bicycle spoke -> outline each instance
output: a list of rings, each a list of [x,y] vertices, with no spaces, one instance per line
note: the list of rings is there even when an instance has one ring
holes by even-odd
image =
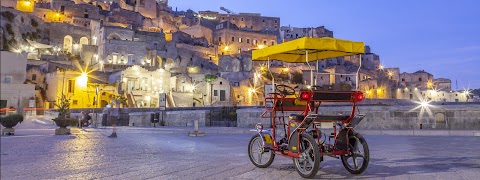
[[[358,164],[357,160],[355,156],[353,156],[352,155],[353,159],[354,168],[357,169],[358,165]]]
[[[307,168],[306,169],[307,165],[306,167],[307,164],[307,161],[305,159],[303,162],[303,168],[306,172]]]
[[[313,167],[314,163],[310,156],[308,156],[307,159],[309,163],[310,163]]]

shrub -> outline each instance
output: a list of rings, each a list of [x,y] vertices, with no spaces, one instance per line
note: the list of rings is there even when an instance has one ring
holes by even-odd
[[[9,23],[7,23],[6,26],[6,30],[7,32],[10,36],[14,36],[15,34],[12,29],[12,25]]]
[[[24,117],[23,116],[22,114],[11,114],[13,115],[1,116],[0,118],[0,122],[9,121],[18,121],[19,123],[23,122]]]
[[[32,19],[31,20],[31,24],[33,27],[37,27],[38,26],[38,22],[36,20]]]
[[[8,20],[10,22],[12,22],[14,18],[14,14],[8,11],[3,11],[5,12],[1,12],[1,16],[2,16]]]
[[[6,39],[5,34],[3,34],[2,37],[2,42],[5,42],[1,45],[3,45],[2,48],[2,50],[9,50],[9,46],[7,42],[7,37]]]
[[[295,71],[297,72],[293,72],[292,75],[292,83],[298,84],[302,84],[303,82],[303,77],[302,73]]]
[[[8,43],[9,47],[14,47],[17,43],[17,41],[13,38],[9,40]]]

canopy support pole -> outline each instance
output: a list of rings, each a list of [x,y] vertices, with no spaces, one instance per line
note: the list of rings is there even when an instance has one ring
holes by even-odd
[[[319,72],[319,66],[318,51],[316,54],[316,68],[315,66],[317,73],[316,71],[315,78],[315,86],[317,86],[317,76]],[[313,35],[313,31],[312,29],[312,33]]]
[[[306,50],[306,62],[309,67],[311,72],[310,73],[310,86],[313,86],[313,69],[312,69],[310,64],[309,63],[308,58],[309,60],[308,55],[308,50]]]
[[[274,77],[271,71],[270,70],[270,60],[268,56],[267,61],[267,68],[272,78],[272,82],[271,91],[273,94],[275,91],[275,87],[274,89],[275,85],[275,82]]]
[[[357,69],[356,78],[356,89],[358,92],[359,88],[359,72],[361,68],[362,62],[362,56],[360,53],[359,58],[359,62],[360,60],[358,71]]]

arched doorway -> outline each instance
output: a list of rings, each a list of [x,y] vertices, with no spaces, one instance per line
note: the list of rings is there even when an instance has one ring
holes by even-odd
[[[116,33],[112,33],[108,35],[107,38],[107,39],[111,40],[109,39],[120,40],[120,36]]]
[[[68,35],[64,37],[63,50],[67,52],[72,53],[73,39],[71,36]]]
[[[87,37],[81,37],[80,40],[80,45],[88,45],[89,43],[89,41]]]

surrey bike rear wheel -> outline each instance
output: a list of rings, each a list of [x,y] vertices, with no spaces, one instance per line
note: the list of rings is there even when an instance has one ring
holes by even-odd
[[[347,155],[341,155],[341,159],[344,166],[350,173],[355,174],[360,174],[365,171],[368,165],[369,161],[369,149],[367,143],[363,137],[363,136],[358,133],[353,133],[353,134],[349,136],[349,143],[350,153]]]
[[[300,141],[300,151],[301,157],[299,158],[293,158],[294,165],[298,173],[304,178],[310,178],[314,177],[317,173],[319,168],[321,158],[320,155],[320,150],[318,145],[313,137],[307,134],[301,134]]]
[[[274,152],[270,151],[266,152],[263,147],[262,140],[260,136],[261,135],[256,134],[256,135],[252,137],[249,143],[248,147],[248,151],[249,157],[252,163],[256,166],[260,168],[265,168],[271,165],[273,161],[275,156]]]

